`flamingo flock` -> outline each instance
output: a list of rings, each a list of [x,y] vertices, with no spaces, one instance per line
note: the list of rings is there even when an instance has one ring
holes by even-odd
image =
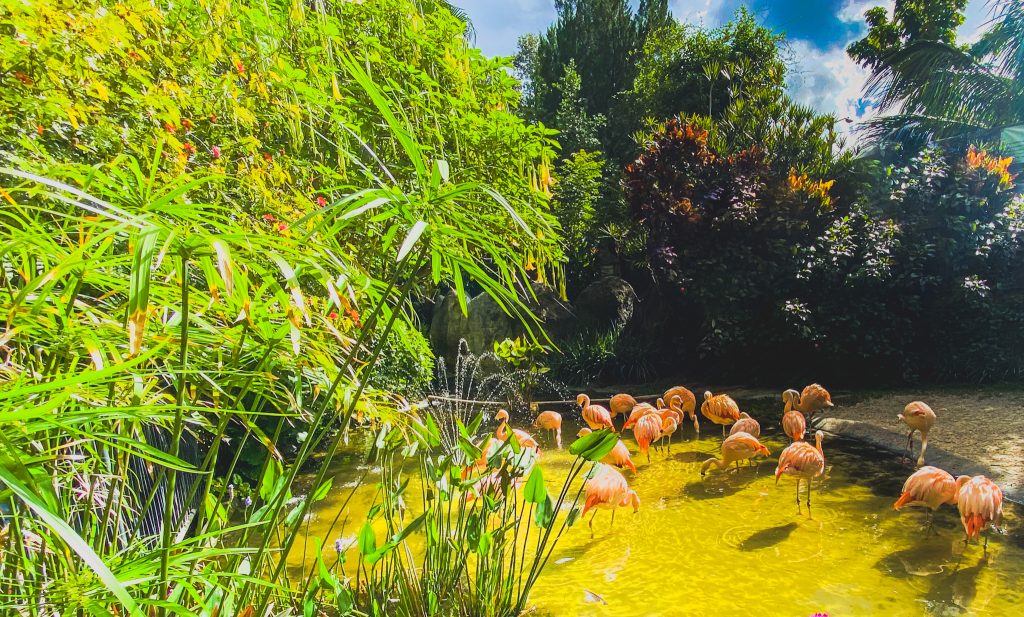
[[[592,534],[594,518],[598,509],[611,510],[613,523],[615,510],[620,507],[632,507],[636,513],[641,501],[621,471],[627,469],[635,475],[639,472],[622,435],[631,429],[641,455],[651,464],[651,448],[670,450],[672,437],[685,423],[691,423],[696,434],[701,433],[694,393],[683,386],[674,386],[653,404],[639,401],[630,394],[620,393],[608,399],[608,407],[597,404],[586,394],[579,394],[576,400],[586,427],[579,431],[578,438],[605,428],[621,436],[583,487],[586,496],[583,514],[593,511],[589,524]],[[906,507],[922,507],[931,510],[928,528],[930,532],[935,511],[944,505],[957,506],[967,541],[979,538],[987,529],[999,524],[1002,514],[1003,494],[999,487],[985,476],[953,476],[944,470],[924,465],[929,433],[937,421],[936,413],[924,402],[912,401],[897,418],[908,427],[907,447],[913,457],[913,433],[920,432],[921,448],[916,462],[918,468],[906,481],[894,507],[898,511]],[[796,479],[797,516],[803,514],[802,505],[806,505],[808,519],[812,519],[811,498],[813,481],[826,475],[826,460],[822,446],[824,431],[814,431],[814,444],[804,440],[814,415],[834,406],[829,392],[819,384],[810,384],[801,391],[789,389],[782,392],[783,410],[779,423],[791,443],[780,452],[774,474],[777,485],[784,475]],[[712,470],[740,472],[740,462],[751,464],[757,456],[770,457],[772,452],[760,442],[761,424],[737,404],[728,394],[705,391],[699,413],[709,421],[722,427],[720,455],[705,459],[700,470],[702,478]],[[496,441],[506,441],[511,433],[523,448],[532,449],[539,457],[540,445],[528,432],[508,427],[508,413],[501,409],[495,417],[500,423],[494,435]],[[548,433],[555,447],[560,449],[562,415],[554,411],[541,411],[532,425]],[[801,505],[801,486],[806,485],[805,499]],[[617,418],[623,418],[621,428],[615,427]]]

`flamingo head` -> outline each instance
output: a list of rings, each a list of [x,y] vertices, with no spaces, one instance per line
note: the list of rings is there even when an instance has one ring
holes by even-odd
[[[770,450],[765,446],[763,444],[759,444],[757,451],[767,457],[770,456]]]
[[[824,435],[823,431],[819,430],[815,432],[816,447],[820,453],[821,450],[821,446]]]
[[[589,428],[585,427],[579,430],[577,434],[577,437],[582,437],[591,433],[593,431]]]
[[[957,495],[964,485],[971,481],[971,477],[966,475],[961,475],[956,478],[956,491]]]
[[[800,394],[799,392],[793,389],[786,389],[782,394],[782,398],[783,402],[788,403],[795,404],[799,400]]]
[[[665,407],[664,399],[660,397],[656,400],[656,406],[659,410],[660,409]]]
[[[585,407],[589,405],[589,398],[586,394],[580,393],[576,398],[577,405],[581,407]]]
[[[739,417],[742,419],[751,419],[751,416],[746,412],[740,412]]]
[[[504,409],[500,409],[495,416],[495,420],[499,422],[508,422],[509,418],[508,412]]]
[[[682,406],[682,399],[679,395],[674,395],[669,402],[669,408],[677,411],[681,410]]]
[[[711,391],[705,391],[703,397],[705,401],[707,401],[711,399],[713,395]]]

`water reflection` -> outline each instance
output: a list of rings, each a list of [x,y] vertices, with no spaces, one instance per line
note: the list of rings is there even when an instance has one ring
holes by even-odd
[[[780,615],[804,617],[818,611],[838,615],[1017,615],[1024,596],[1018,582],[1024,574],[1024,553],[1017,509],[1008,504],[1004,521],[1008,535],[992,535],[987,556],[977,543],[964,548],[959,520],[954,509],[941,509],[935,519],[936,534],[926,535],[927,513],[891,510],[909,469],[900,465],[895,455],[833,438],[823,444],[830,475],[813,488],[814,521],[795,514],[793,482],[774,483],[774,458],[788,442],[776,429],[778,411],[773,408],[751,411],[762,422],[763,440],[775,456],[751,468],[713,473],[702,479],[699,472],[702,461],[718,452],[722,438],[714,431],[673,444],[672,452],[652,452],[652,463],[641,463],[637,474],[624,474],[643,500],[639,515],[619,511],[613,528],[607,512],[597,517],[592,539],[585,520],[568,530],[531,596],[538,615],[632,616],[637,615]],[[346,489],[320,503],[310,527],[311,538],[324,533],[348,493]],[[541,463],[551,487],[569,470],[569,454],[545,447]],[[370,473],[369,484],[353,496],[348,531],[354,530],[374,497],[376,476]],[[355,456],[337,470],[339,479],[353,480],[363,459]],[[298,552],[291,556],[296,566],[314,555]],[[567,413],[563,436],[576,433]],[[513,426],[528,427],[528,418],[513,419]],[[627,436],[627,443],[636,460],[636,444]],[[335,537],[323,539],[331,547]]]

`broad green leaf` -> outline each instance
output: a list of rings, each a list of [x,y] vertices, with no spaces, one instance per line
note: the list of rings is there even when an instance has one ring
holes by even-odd
[[[528,503],[541,503],[547,496],[546,488],[544,484],[543,475],[540,466],[535,465],[532,470],[529,476],[524,489],[524,497]]]
[[[408,233],[401,246],[398,252],[396,262],[402,262],[410,252],[427,227],[427,223],[421,220],[415,223]]]
[[[362,527],[358,535],[358,549],[361,556],[367,557],[375,552],[377,547],[375,533],[369,521],[366,521]]]

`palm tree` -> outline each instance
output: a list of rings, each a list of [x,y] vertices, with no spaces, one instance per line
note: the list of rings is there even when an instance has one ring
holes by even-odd
[[[865,96],[877,101],[882,115],[865,123],[861,129],[872,139],[922,143],[933,140],[974,142],[998,139],[1000,130],[1024,123],[1024,5],[1021,0],[990,0],[993,26],[971,47],[934,40],[917,40],[883,58],[875,67],[865,87]]]

